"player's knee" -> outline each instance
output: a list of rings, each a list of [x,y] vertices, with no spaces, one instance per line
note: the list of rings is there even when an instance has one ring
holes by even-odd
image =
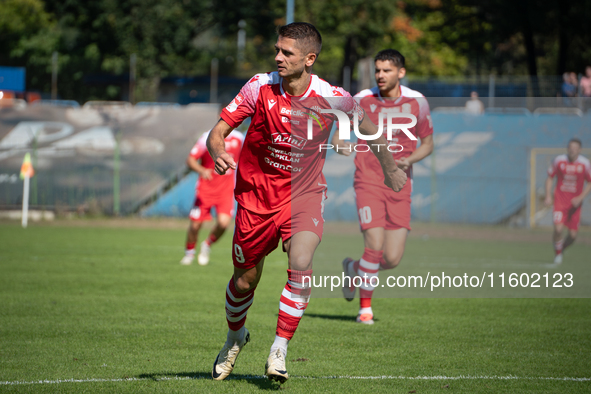
[[[383,247],[383,242],[384,244],[383,238],[379,237],[366,237],[365,242],[365,247],[374,250],[381,250]]]
[[[235,286],[238,292],[243,293],[244,293],[250,290],[256,286],[256,278],[251,278],[246,275],[241,276],[235,279]]]
[[[303,271],[311,269],[312,265],[312,257],[302,254],[297,254],[293,253],[289,257],[289,265],[290,269],[295,270]]]
[[[572,242],[574,242],[577,236],[578,232],[579,231],[575,231],[571,230],[569,231],[569,235],[572,240]]]
[[[395,254],[384,254],[384,258],[385,266],[384,268],[391,269],[396,268],[399,264],[402,258],[402,254],[397,253]]]
[[[220,215],[220,217],[218,217],[217,223],[218,227],[224,230],[226,230],[230,224],[231,220],[231,217],[226,215]]]
[[[192,232],[196,232],[200,230],[202,223],[203,222],[195,221],[191,221],[190,225],[190,229]]]

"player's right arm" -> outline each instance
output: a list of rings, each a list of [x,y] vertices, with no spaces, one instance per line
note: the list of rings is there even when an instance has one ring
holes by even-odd
[[[550,206],[552,205],[553,201],[553,192],[552,194],[553,179],[556,175],[556,173],[558,157],[554,159],[554,160],[548,169],[547,173],[548,175],[545,186],[546,190],[545,205],[549,207]]]
[[[194,156],[189,155],[186,162],[187,166],[193,171],[194,171],[199,174],[199,177],[205,180],[210,180],[212,177],[212,170],[204,167],[200,164],[198,160],[193,157]]]
[[[548,177],[545,184],[546,193],[545,202],[546,207],[547,206],[551,206],[553,201],[552,189],[553,183],[553,177],[549,176]]]
[[[206,146],[215,164],[215,170],[219,175],[223,175],[230,169],[236,170],[236,164],[231,155],[226,152],[225,147],[225,138],[231,133],[233,129],[227,122],[222,119],[221,118],[211,131],[207,139]]]

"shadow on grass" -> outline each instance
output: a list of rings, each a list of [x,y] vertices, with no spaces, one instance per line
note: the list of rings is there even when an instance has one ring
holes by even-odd
[[[150,379],[155,381],[172,380],[178,379],[179,380],[213,380],[210,372],[161,372],[157,373],[149,373],[141,374],[136,377],[139,379]],[[266,376],[257,375],[232,374],[224,380],[239,381],[245,381],[254,385],[263,390],[278,390],[280,385],[269,380]],[[218,384],[224,384],[222,381]]]
[[[305,313],[304,316],[305,317],[319,318],[331,320],[338,320],[342,321],[355,322],[356,320],[356,316],[354,315],[337,315],[321,314],[309,313]],[[374,318],[374,321],[379,321],[379,319]]]

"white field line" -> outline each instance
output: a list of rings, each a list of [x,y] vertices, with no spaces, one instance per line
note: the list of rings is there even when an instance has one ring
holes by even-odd
[[[462,375],[458,376],[418,376],[414,377],[402,376],[353,376],[346,375],[342,376],[292,376],[292,378],[301,379],[339,379],[362,380],[539,380],[587,382],[591,381],[591,377],[583,377],[579,378],[571,377],[537,377],[503,376],[466,376]],[[37,381],[0,381],[0,386],[19,385],[48,384],[74,383],[117,382],[154,381],[194,380],[198,380],[202,379],[207,380],[211,379],[209,376],[197,375],[193,377],[187,376],[164,376],[156,378],[134,378],[136,377],[107,379],[100,378],[80,379],[39,380]],[[232,380],[267,379],[267,377],[262,375],[238,375],[226,378]]]

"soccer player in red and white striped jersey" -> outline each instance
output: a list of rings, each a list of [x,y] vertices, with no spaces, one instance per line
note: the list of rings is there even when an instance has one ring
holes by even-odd
[[[591,165],[588,159],[580,155],[582,144],[579,139],[574,138],[569,141],[567,148],[567,154],[557,156],[548,170],[548,177],[546,181],[546,196],[545,203],[548,207],[552,205],[552,193],[553,177],[557,178],[556,186],[554,192],[554,202],[553,215],[554,229],[553,238],[555,253],[554,263],[558,264],[562,263],[562,252],[573,243],[577,237],[583,199],[591,192]],[[569,230],[565,239],[562,234],[565,226]]]
[[[433,127],[428,104],[423,95],[400,84],[400,80],[406,74],[404,56],[394,49],[386,49],[378,53],[375,58],[375,75],[377,87],[361,91],[356,96],[372,121],[377,124],[386,120],[384,115],[401,113],[414,115],[417,120],[416,126],[407,128],[415,140],[400,129],[395,130],[388,142],[392,155],[401,170],[406,172],[409,180],[398,194],[383,186],[383,176],[375,170],[380,169],[380,164],[373,155],[367,154],[366,149],[356,148],[354,186],[360,225],[364,237],[365,247],[364,252],[359,261],[347,258],[343,261],[344,274],[352,278],[358,275],[364,278],[360,290],[360,308],[356,322],[367,324],[374,324],[371,302],[376,281],[372,282],[372,278],[377,276],[379,270],[394,269],[402,259],[407,235],[410,230],[412,179],[412,165],[428,156],[433,150]],[[347,284],[342,287],[345,298],[350,301],[354,298],[356,288]],[[336,132],[332,142],[336,146],[345,147],[351,144],[340,141]],[[393,123],[408,123],[408,119],[393,117]],[[337,153],[346,154],[351,150],[337,149]],[[367,144],[361,138],[356,145]],[[419,139],[420,146],[416,146]]]
[[[199,174],[199,179],[196,184],[194,205],[189,214],[190,225],[187,231],[185,255],[181,261],[181,265],[191,265],[195,255],[195,248],[200,230],[204,221],[212,220],[211,211],[215,207],[217,217],[216,224],[206,239],[202,242],[198,259],[199,265],[207,265],[209,261],[210,247],[222,236],[229,224],[234,213],[234,200],[235,172],[232,170],[221,176],[214,171],[214,163],[206,147],[206,140],[209,135],[209,131],[201,136],[190,152],[186,162],[189,168]],[[234,159],[238,161],[244,138],[241,132],[234,130],[225,140],[226,150]]]
[[[314,125],[313,139],[308,139],[294,133],[293,125],[305,124],[311,115],[293,107],[306,98],[318,99],[318,103],[343,112],[351,119],[358,115],[359,129],[363,134],[375,134],[377,127],[366,118],[362,109],[350,95],[341,88],[334,87],[312,74],[312,67],[321,49],[321,36],[313,25],[299,22],[280,27],[276,46],[277,72],[255,75],[242,89],[233,101],[222,113],[221,118],[210,134],[207,144],[216,165],[215,170],[221,174],[236,167],[235,161],[225,152],[223,139],[248,116],[252,117],[238,164],[235,194],[238,205],[232,249],[234,272],[226,291],[226,318],[229,328],[226,342],[214,362],[212,377],[216,380],[223,380],[232,372],[237,356],[249,339],[249,333],[244,324],[263,270],[265,256],[275,249],[281,240],[288,257],[288,278],[280,298],[276,335],[265,367],[267,376],[282,383],[288,378],[285,362],[287,347],[298,326],[309,301],[313,254],[321,239],[324,220],[322,216],[326,190],[326,184],[322,171],[325,153],[318,148],[327,142],[334,118],[324,127]],[[400,190],[406,182],[406,173],[398,169],[391,155],[375,150],[386,184],[394,190]],[[332,103],[323,98],[342,97]],[[381,136],[376,142],[386,143]]]

